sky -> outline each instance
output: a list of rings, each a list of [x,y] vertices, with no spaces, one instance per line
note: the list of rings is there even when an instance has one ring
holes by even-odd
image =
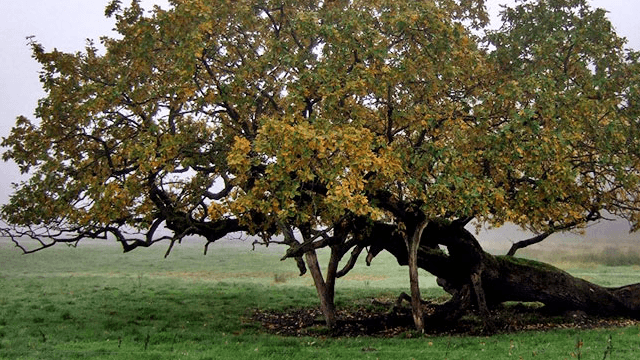
[[[0,137],[7,136],[17,116],[22,115],[31,118],[38,100],[44,96],[38,78],[39,66],[31,57],[27,37],[32,36],[47,49],[56,48],[61,51],[74,52],[82,50],[86,44],[86,39],[95,39],[97,44],[100,36],[113,34],[114,21],[104,16],[104,9],[109,0],[0,0]],[[605,8],[618,34],[628,38],[628,46],[640,51],[640,22],[637,18],[640,14],[640,0],[590,0],[591,6]],[[23,179],[13,163],[0,163],[0,203],[7,203],[11,190],[11,183]],[[487,0],[488,11],[495,17],[500,9],[500,4],[513,4],[514,0]],[[149,9],[154,5],[167,7],[167,0],[142,0],[143,8]]]

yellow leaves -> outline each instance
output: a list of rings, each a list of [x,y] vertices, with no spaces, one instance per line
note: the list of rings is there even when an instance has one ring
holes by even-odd
[[[246,139],[235,135],[231,151],[227,157],[227,161],[230,166],[235,169],[238,173],[242,173],[246,172],[249,168],[250,164],[250,159],[247,157],[251,149],[251,143]]]
[[[325,6],[310,12],[308,4],[289,2],[272,16],[256,9],[254,1],[180,1],[169,11],[121,21],[122,39],[106,40],[106,55],[47,53],[34,43],[34,55],[44,68],[43,79],[49,96],[40,103],[37,127],[22,119],[3,145],[10,147],[4,159],[17,161],[22,169],[62,175],[57,183],[35,179],[32,187],[25,186],[13,203],[25,199],[42,206],[32,218],[41,219],[56,211],[71,213],[72,200],[82,203],[73,220],[109,222],[124,218],[149,219],[158,214],[144,187],[153,177],[180,210],[215,219],[232,214],[250,223],[250,215],[260,213],[267,223],[280,220],[329,222],[349,212],[376,219],[385,215],[372,199],[377,191],[386,191],[403,204],[423,203],[433,217],[476,216],[526,224],[545,224],[550,216],[567,221],[581,217],[581,207],[596,198],[606,204],[625,203],[638,186],[626,173],[640,171],[632,154],[634,121],[618,103],[635,84],[616,77],[614,70],[630,75],[633,69],[604,64],[612,81],[593,81],[586,72],[575,76],[578,81],[564,90],[555,86],[562,81],[555,69],[531,68],[518,51],[526,37],[515,37],[508,48],[514,55],[479,49],[465,22],[452,20],[459,11],[473,15],[470,1],[348,1],[328,12]],[[224,171],[235,190],[221,202],[203,201],[202,193],[218,185],[213,178]],[[69,174],[86,172],[75,179],[80,196],[68,190],[64,168],[70,168]],[[553,61],[558,49],[544,55]],[[588,94],[603,96],[609,101],[592,98]],[[604,171],[612,162],[616,171]],[[571,50],[580,53],[586,44]],[[571,76],[577,64],[570,64]]]
[[[371,131],[361,127],[332,124],[327,119],[317,118],[312,122],[301,119],[282,117],[274,117],[263,121],[262,126],[253,146],[255,154],[264,159],[269,159],[264,178],[259,179],[243,201],[247,208],[253,208],[283,219],[295,217],[300,220],[320,216],[331,218],[340,218],[347,210],[359,215],[380,218],[385,214],[370,203],[367,194],[372,190],[371,186],[386,186],[402,170],[399,162],[390,146],[380,146],[380,142]],[[313,206],[301,208],[300,196],[311,183],[327,189],[327,194],[318,197],[317,201],[312,202]],[[252,146],[246,141],[236,139],[231,154],[228,159],[230,164],[238,164],[246,161],[240,155],[248,152]],[[307,195],[313,197],[319,196],[313,192]]]
[[[327,195],[323,202],[337,213],[341,213],[345,211],[350,211],[358,215],[363,216],[375,215],[379,216],[380,211],[371,206],[366,196],[361,192],[357,191],[357,187],[362,187],[364,186],[356,183],[354,189],[348,181],[344,183],[338,183],[331,186]]]
[[[496,207],[501,207],[505,205],[506,205],[505,196],[504,198],[504,193],[501,189],[494,191],[494,195]]]
[[[190,86],[189,87],[185,87],[181,89],[180,94],[181,98],[185,100],[190,98],[196,94],[196,90],[194,87]]]
[[[91,217],[85,217],[81,220],[86,221],[90,220],[104,224],[109,224],[119,219],[126,218],[128,214],[132,213],[135,209],[136,200],[139,196],[139,182],[134,180],[123,183],[115,181],[111,181],[101,187],[101,191],[95,199],[93,205],[89,212]]]
[[[215,202],[212,202],[208,207],[207,209],[209,218],[213,220],[215,220],[221,218],[228,213],[228,209],[223,205]]]

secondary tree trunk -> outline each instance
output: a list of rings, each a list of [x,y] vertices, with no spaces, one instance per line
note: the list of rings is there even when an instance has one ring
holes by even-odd
[[[405,242],[408,253],[408,260],[411,296],[412,314],[416,330],[424,333],[424,318],[419,284],[418,261],[418,252],[423,231],[429,222],[425,219],[416,226],[411,237],[405,236]]]
[[[540,302],[550,309],[557,311],[583,311],[589,314],[607,316],[624,316],[640,318],[640,283],[617,288],[606,288],[575,277],[564,271],[544,263],[505,256],[495,256],[484,252],[474,236],[461,226],[430,223],[425,230],[418,251],[418,266],[438,277],[438,282],[445,290],[453,295],[450,303],[445,306],[447,318],[451,319],[461,316],[466,310],[475,309],[487,318],[491,308],[505,301]],[[377,235],[371,238],[369,260],[383,249],[389,251],[401,265],[407,265],[409,261],[407,249],[401,236],[395,234],[392,225],[376,224],[373,234]],[[443,251],[440,246],[447,247]]]

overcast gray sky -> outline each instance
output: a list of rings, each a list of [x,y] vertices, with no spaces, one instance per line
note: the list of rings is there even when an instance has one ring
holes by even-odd
[[[62,51],[75,52],[83,49],[87,38],[98,40],[100,36],[109,35],[113,26],[113,19],[104,18],[104,8],[109,0],[0,0],[0,138],[8,134],[18,115],[24,115],[31,118],[37,102],[43,95],[38,78],[39,67],[31,57],[26,38],[32,35],[48,49],[57,48]],[[604,8],[609,11],[609,17],[618,33],[629,40],[629,47],[640,50],[640,0],[590,0],[591,6]],[[0,174],[0,203],[5,203],[10,193],[10,182],[17,182],[20,178],[15,165],[3,162]],[[500,8],[498,4],[513,3],[513,0],[487,0],[488,11],[496,16]],[[166,8],[167,0],[142,0],[143,8],[150,9],[154,3]]]

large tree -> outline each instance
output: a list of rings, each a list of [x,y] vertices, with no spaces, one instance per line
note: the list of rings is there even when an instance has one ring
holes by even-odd
[[[3,159],[15,161],[29,177],[2,208],[2,219],[9,225],[4,230],[26,253],[87,238],[114,237],[127,251],[165,241],[172,245],[188,236],[201,236],[209,244],[235,231],[259,236],[262,242],[288,245],[284,258],[294,258],[301,272],[311,271],[329,327],[336,324],[333,299],[335,279],[347,273],[366,248],[368,263],[384,249],[409,266],[415,326],[424,327],[416,267],[430,271],[453,296],[442,314],[453,317],[472,307],[487,317],[492,306],[506,300],[539,301],[556,308],[638,316],[638,286],[609,290],[580,280],[549,266],[485,253],[466,226],[472,222],[498,227],[509,221],[537,234],[515,245],[512,251],[542,240],[554,232],[578,228],[607,214],[627,218],[635,230],[640,224],[640,137],[638,124],[639,54],[626,49],[601,10],[590,9],[585,0],[544,0],[522,3],[502,13],[503,26],[488,32],[483,1],[311,0],[210,1],[172,0],[170,9],[145,13],[135,0],[128,8],[113,0],[105,12],[116,19],[118,38],[103,38],[104,52],[89,44],[84,52],[73,54],[45,50],[39,43],[32,43],[34,57],[42,66],[41,82],[48,94],[38,104],[35,123],[22,116],[2,145],[8,148]],[[330,260],[323,275],[316,254],[319,248],[330,248]],[[29,247],[25,237],[37,241]],[[338,265],[351,252],[342,269]]]

